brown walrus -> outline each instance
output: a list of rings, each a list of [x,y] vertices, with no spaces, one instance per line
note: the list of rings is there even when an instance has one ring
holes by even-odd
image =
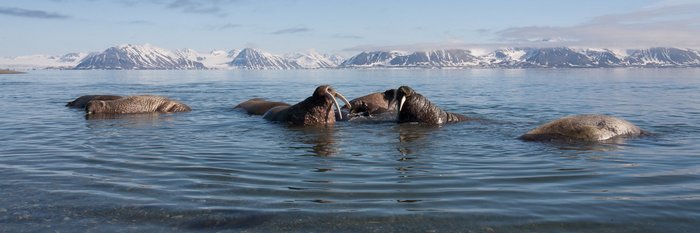
[[[380,114],[391,111],[396,111],[397,107],[396,102],[396,89],[390,89],[383,92],[379,92],[373,93],[360,97],[354,99],[349,101],[353,108],[350,110],[348,110],[350,116],[369,116],[373,115]],[[342,108],[344,109],[348,109],[347,105]]]
[[[644,133],[640,128],[629,122],[612,116],[590,114],[592,115],[574,115],[561,118],[542,125],[526,133],[519,138],[526,141],[548,141],[552,140],[575,141],[601,141],[621,136],[638,136]]]
[[[122,98],[122,96],[112,95],[85,95],[79,97],[72,101],[67,103],[65,106],[73,108],[79,108],[84,109],[89,101],[94,100],[113,100]]]
[[[128,96],[120,99],[112,100],[93,100],[87,103],[85,110],[87,114],[119,114],[142,113],[149,113],[158,112],[162,113],[183,112],[187,112],[192,111],[190,107],[184,104],[162,96],[146,95],[139,95],[135,96]]]
[[[430,102],[427,98],[416,92],[411,88],[407,86],[402,86],[397,89],[398,111],[398,122],[400,123],[413,122],[438,125],[445,123],[457,122],[471,120],[470,118],[460,114],[446,112]]]
[[[263,115],[269,110],[274,107],[281,106],[290,106],[288,103],[268,101],[262,98],[254,98],[249,100],[242,102],[235,106],[234,109],[241,109],[245,110],[248,114],[257,115]]]
[[[340,108],[335,97],[340,97],[350,108],[351,106],[347,99],[341,94],[337,92],[329,85],[323,85],[316,88],[313,95],[294,105],[290,106],[279,106],[272,108],[263,115],[263,118],[268,120],[275,121],[286,122],[293,125],[319,125],[334,124],[336,120],[335,112],[333,110],[333,106],[335,106],[337,111],[340,112]],[[342,115],[339,116],[342,120]]]

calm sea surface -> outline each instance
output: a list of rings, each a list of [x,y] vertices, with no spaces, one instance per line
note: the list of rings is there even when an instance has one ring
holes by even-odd
[[[700,227],[700,69],[537,69],[529,70],[313,70],[291,71],[32,71],[26,74],[0,76],[0,232],[51,231],[163,232],[208,230],[262,232],[279,231],[322,232],[362,231],[395,232],[697,232]],[[309,96],[319,84],[330,84],[350,99],[407,84],[444,109],[483,120],[435,127],[387,122],[339,122],[331,127],[299,128],[271,122],[231,109],[237,103],[257,96],[295,104]],[[654,135],[601,144],[562,144],[523,142],[515,138],[540,124],[567,115],[585,113],[611,114],[633,122]],[[154,115],[130,115],[113,119],[85,119],[83,111],[64,107],[64,103],[85,94],[158,94],[185,102],[194,109],[189,113]]]

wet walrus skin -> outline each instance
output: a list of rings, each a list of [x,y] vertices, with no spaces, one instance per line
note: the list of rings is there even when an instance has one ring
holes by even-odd
[[[88,103],[85,109],[87,114],[120,114],[143,113],[156,113],[189,112],[192,108],[182,103],[162,96],[146,95],[138,95],[136,96],[128,96],[120,99],[103,101],[105,100],[93,100]]]
[[[590,142],[607,140],[615,137],[628,136],[637,136],[645,134],[640,128],[629,122],[612,116],[591,114],[589,115],[574,115],[561,118],[542,125],[534,129],[519,137],[521,139],[527,141],[550,141],[554,140],[565,141],[573,141]]]
[[[379,92],[373,93],[360,97],[354,99],[349,101],[353,108],[349,112],[349,116],[370,116],[387,112],[392,111],[396,111],[397,107],[396,102],[396,89],[390,89],[383,92]],[[343,109],[348,109],[348,107],[344,105]]]
[[[271,109],[263,115],[263,118],[272,121],[286,122],[292,125],[301,125],[306,126],[335,124],[336,120],[335,112],[333,110],[334,105],[338,112],[340,112],[340,108],[335,97],[340,97],[348,106],[352,106],[343,95],[337,92],[330,85],[323,85],[316,88],[313,95],[294,105],[290,106],[279,106]]]
[[[423,96],[407,86],[402,86],[397,89],[398,111],[398,122],[401,123],[414,122],[428,124],[438,125],[446,123],[450,123],[471,120],[467,117],[460,114],[446,112],[438,107]]]
[[[263,115],[269,110],[274,107],[281,106],[290,106],[288,103],[268,101],[262,98],[254,98],[249,100],[242,102],[234,107],[234,109],[241,109],[245,110],[248,114],[255,115]]]
[[[65,106],[73,108],[79,108],[84,109],[89,101],[94,100],[113,100],[123,98],[122,96],[112,95],[85,95],[79,97],[72,101],[67,103]]]

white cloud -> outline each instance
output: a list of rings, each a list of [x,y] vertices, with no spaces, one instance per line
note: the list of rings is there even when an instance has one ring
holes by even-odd
[[[630,13],[600,16],[581,24],[568,27],[543,27],[537,26],[509,28],[495,32],[498,41],[539,46],[589,46],[616,48],[620,48],[664,46],[700,48],[700,41],[698,37],[700,33],[700,4],[687,4],[683,5],[665,4],[660,6],[647,8]]]
[[[669,0],[657,2],[653,5],[632,12],[620,14],[603,15],[573,26],[563,27],[541,26],[514,27],[501,30],[485,29],[479,29],[474,32],[482,36],[493,35],[491,42],[481,43],[473,43],[462,41],[449,36],[445,41],[396,45],[361,45],[344,49],[344,51],[398,50],[405,51],[422,51],[436,49],[451,49],[462,48],[476,51],[480,49],[491,49],[507,47],[555,47],[559,46],[582,47],[593,47],[615,49],[624,49],[658,47],[700,48],[700,3],[694,0],[688,5],[686,0]]]

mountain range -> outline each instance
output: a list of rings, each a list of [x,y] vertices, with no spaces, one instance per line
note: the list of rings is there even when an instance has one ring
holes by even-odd
[[[23,69],[117,69],[180,69],[184,70],[195,69],[240,69],[263,70],[348,68],[599,68],[622,67],[700,67],[700,50],[663,47],[621,50],[559,47],[545,48],[504,48],[485,53],[476,54],[467,49],[449,49],[411,52],[393,51],[365,51],[346,59],[336,55],[322,54],[313,50],[303,53],[295,53],[283,55],[277,55],[253,48],[236,49],[227,51],[219,50],[203,53],[190,49],[172,51],[147,44],[143,45],[126,44],[108,48],[102,52],[84,53],[71,53],[60,56],[37,55],[8,58],[0,58],[0,68]]]
[[[620,51],[615,51],[608,49],[578,49],[563,47],[555,47],[553,48],[517,48],[499,49],[483,55],[475,55],[470,50],[460,49],[424,51],[409,53],[404,53],[396,51],[383,51],[363,52],[348,59],[340,64],[339,68],[401,67],[406,68],[594,68],[627,67],[700,67],[700,51],[696,50],[660,47],[645,49],[632,49]]]

